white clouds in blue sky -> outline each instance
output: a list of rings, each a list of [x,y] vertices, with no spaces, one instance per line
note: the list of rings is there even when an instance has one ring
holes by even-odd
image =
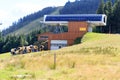
[[[11,25],[13,22],[18,20],[18,19],[31,13],[33,13],[44,8],[44,7],[53,6],[62,6],[69,0],[0,0],[0,22],[1,22],[4,24],[0,25],[0,30],[4,29]],[[76,0],[70,0],[71,2]]]

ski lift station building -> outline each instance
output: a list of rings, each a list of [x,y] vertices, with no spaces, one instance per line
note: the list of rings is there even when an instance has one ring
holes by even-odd
[[[106,25],[107,17],[105,14],[72,14],[70,15],[46,15],[45,14],[43,23],[46,24],[61,24],[65,25],[64,24],[68,26],[68,32],[58,33],[57,34],[50,32],[45,33],[41,34],[38,35],[38,40],[48,40],[48,49],[53,50],[55,50],[63,47],[72,45],[74,44],[74,40],[79,37],[82,37],[85,33],[90,32],[92,32],[92,27],[95,26],[104,26]]]

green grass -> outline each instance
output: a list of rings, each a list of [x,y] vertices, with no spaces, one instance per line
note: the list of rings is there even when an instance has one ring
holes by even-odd
[[[6,53],[0,55],[0,59],[4,59],[5,57],[5,59],[10,57],[10,55],[11,57],[10,52]]]
[[[23,55],[11,56],[10,53],[0,55],[0,80],[44,80],[119,80],[120,76],[120,35],[114,34],[105,34],[91,33],[87,33],[83,38],[81,44],[75,45],[69,47],[63,48],[59,50],[51,51],[45,51],[34,53],[27,54]],[[56,69],[54,69],[54,53],[58,54],[56,56]],[[18,77],[17,78],[14,76],[20,76],[18,75],[22,76],[22,78]],[[31,75],[27,77],[26,78],[27,75]]]
[[[119,44],[120,40],[120,35],[114,34],[105,34],[91,33],[87,33],[82,39],[82,44],[74,45],[70,47],[68,47],[64,48],[58,51],[62,52],[61,51],[65,53],[72,53],[87,54],[92,54],[90,53],[95,54],[108,54],[115,55],[120,54],[120,42]]]
[[[97,41],[107,38],[105,37],[107,37],[109,36],[105,34],[93,33],[88,33],[82,38],[82,42]]]

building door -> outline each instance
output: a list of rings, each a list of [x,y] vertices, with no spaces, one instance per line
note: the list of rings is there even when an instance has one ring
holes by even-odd
[[[51,44],[50,48],[51,50],[55,50],[59,49],[63,47],[66,47],[67,45],[67,40],[51,40]]]

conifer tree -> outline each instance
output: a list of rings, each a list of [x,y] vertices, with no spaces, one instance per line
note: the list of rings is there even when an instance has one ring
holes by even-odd
[[[102,0],[101,1],[97,11],[97,14],[104,14],[104,1]]]
[[[0,54],[2,52],[2,48],[4,43],[3,41],[2,32],[0,30]]]
[[[24,35],[21,35],[20,38],[20,46],[24,46],[29,44],[28,43],[26,40]]]
[[[111,33],[112,27],[113,18],[112,20],[113,16],[113,10],[112,1],[110,0],[108,0],[105,5],[104,8],[104,12],[107,16],[107,24],[104,28],[103,26],[103,32],[107,33]]]
[[[2,32],[0,30],[0,42],[2,42]]]
[[[113,10],[113,15],[114,13],[113,17],[113,21],[115,21],[113,23],[113,27],[115,27],[111,29],[113,29],[113,33],[120,33],[120,0],[117,0],[115,4]]]
[[[102,0],[100,2],[99,8],[98,6],[97,14],[104,14],[104,1]],[[99,33],[103,32],[102,29],[102,27],[101,26],[97,26],[96,28],[96,32],[101,32]]]

